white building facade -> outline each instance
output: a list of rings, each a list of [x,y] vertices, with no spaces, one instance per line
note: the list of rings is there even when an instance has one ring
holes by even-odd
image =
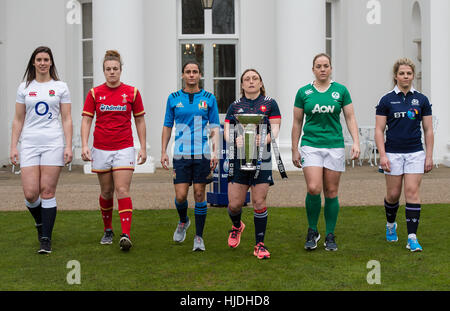
[[[121,53],[124,62],[122,81],[138,87],[142,95],[146,112],[148,151],[153,165],[159,167],[161,137],[166,101],[169,94],[181,88],[181,67],[184,60],[195,59],[201,62],[204,78],[202,82],[205,89],[215,93],[218,100],[222,120],[229,104],[239,96],[239,76],[246,68],[255,68],[261,73],[268,95],[276,99],[283,117],[279,141],[280,150],[287,169],[293,169],[291,161],[291,134],[293,105],[297,89],[313,80],[311,68],[314,55],[323,52],[331,53],[333,64],[333,79],[347,86],[353,99],[358,125],[372,127],[375,123],[375,107],[380,97],[392,89],[392,66],[395,60],[404,56],[410,57],[416,64],[417,70],[415,86],[429,97],[438,121],[435,136],[435,161],[450,167],[450,105],[447,94],[450,87],[450,4],[447,0],[215,0],[213,10],[202,10],[201,0],[0,0],[0,93],[2,100],[0,107],[0,164],[8,164],[9,149],[17,86],[21,82],[29,56],[37,46],[46,45],[52,49],[61,80],[68,83],[71,92],[74,136],[79,135],[82,109],[88,88],[103,83],[102,60],[105,50],[116,49]],[[75,139],[75,163],[81,164],[79,145]]]

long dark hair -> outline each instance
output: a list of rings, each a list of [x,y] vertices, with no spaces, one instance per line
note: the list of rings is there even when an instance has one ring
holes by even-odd
[[[27,66],[26,70],[22,79],[27,81],[26,82],[26,88],[36,77],[36,70],[34,66],[35,56],[39,53],[45,52],[49,55],[51,62],[50,70],[49,71],[50,75],[53,80],[58,81],[59,79],[54,60],[52,52],[50,48],[45,46],[40,46],[35,49],[30,58]]]

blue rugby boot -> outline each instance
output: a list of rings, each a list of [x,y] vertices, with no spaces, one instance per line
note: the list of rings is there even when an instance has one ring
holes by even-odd
[[[406,247],[408,249],[412,252],[421,251],[423,250],[417,239],[418,238],[408,238],[408,241]]]
[[[386,223],[386,240],[389,242],[397,242],[398,240],[397,232],[396,231],[397,227],[397,223],[395,222],[393,227],[391,229]]]

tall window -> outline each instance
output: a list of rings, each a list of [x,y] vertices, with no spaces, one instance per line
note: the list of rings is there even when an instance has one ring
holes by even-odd
[[[83,91],[85,96],[93,86],[93,50],[92,27],[92,2],[86,2],[82,4],[82,44],[83,66]]]
[[[203,10],[200,0],[179,0],[180,21],[179,36],[180,68],[179,73],[181,76],[181,69],[184,63],[190,60],[194,60],[200,63],[203,76],[201,83],[201,87],[208,91],[213,92],[217,98],[219,109],[219,113],[226,113],[229,105],[236,99],[237,93],[239,91],[237,73],[238,37],[236,33],[236,14],[237,10],[235,0],[215,0],[212,10]],[[180,78],[180,87],[183,86]]]
[[[326,5],[326,53],[330,56],[332,56],[332,51],[333,53],[332,46],[332,39],[333,41],[332,32],[332,2],[329,0],[327,0]]]

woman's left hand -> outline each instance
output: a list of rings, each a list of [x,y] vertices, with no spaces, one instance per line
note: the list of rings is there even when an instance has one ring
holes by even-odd
[[[261,143],[261,135],[259,134],[258,133],[255,137],[256,142],[256,146],[259,147]],[[270,134],[267,134],[265,140],[264,145],[265,145],[269,144],[270,140]]]
[[[426,157],[425,161],[424,172],[427,173],[431,171],[433,167],[433,159],[430,157]]]
[[[147,153],[145,149],[140,149],[139,153],[138,154],[137,160],[138,160],[137,164],[140,165],[145,163],[147,159]]]
[[[217,166],[219,161],[217,157],[214,153],[211,154],[210,167],[211,171],[214,171],[215,170]]]
[[[351,150],[351,159],[354,160],[359,158],[360,154],[360,148],[359,144],[354,143]]]

